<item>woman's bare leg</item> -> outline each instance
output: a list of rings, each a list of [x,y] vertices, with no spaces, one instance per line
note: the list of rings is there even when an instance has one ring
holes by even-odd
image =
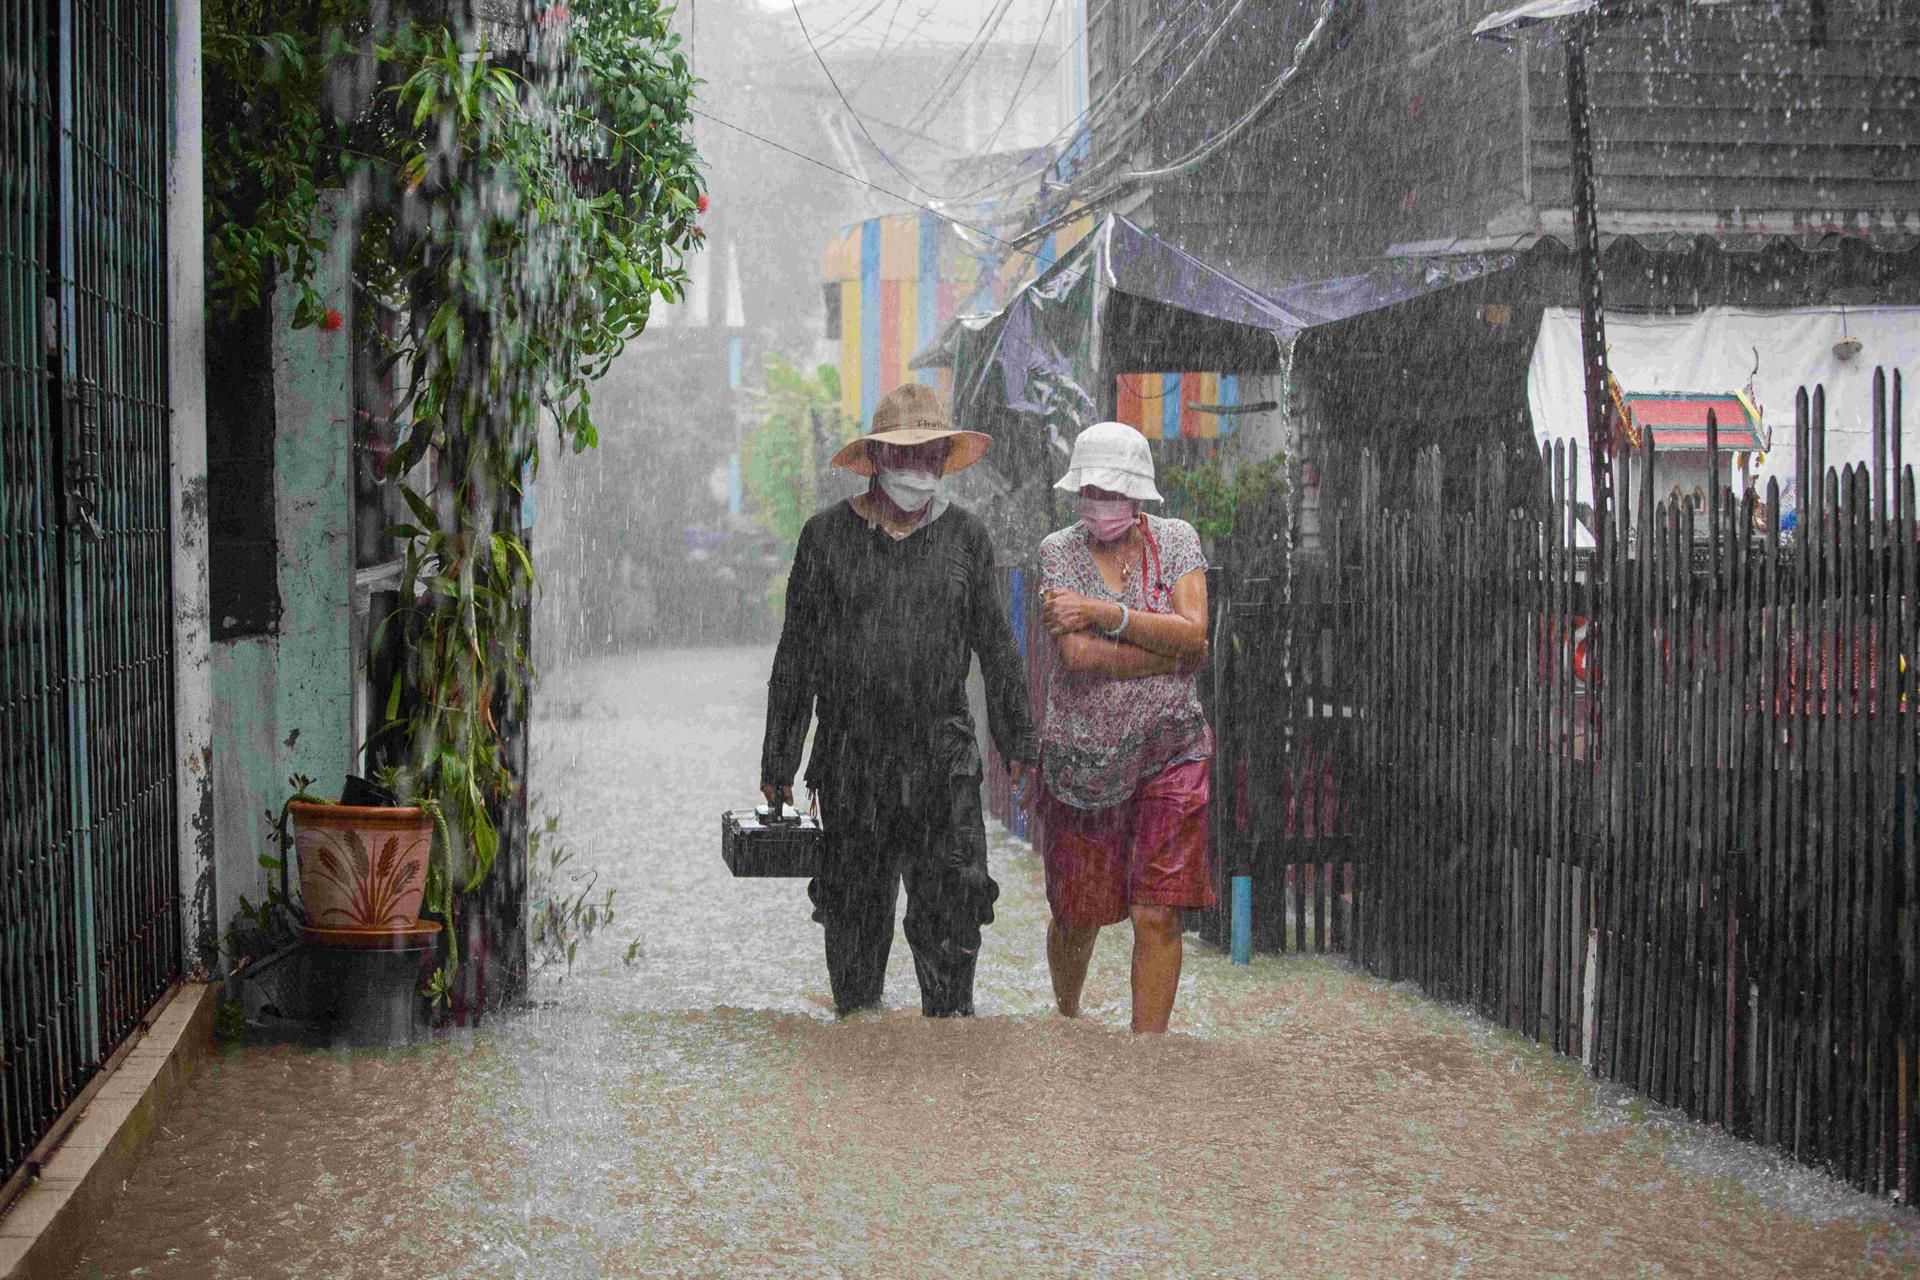
[[[1181,909],[1177,907],[1141,904],[1129,908],[1134,934],[1131,975],[1132,995],[1132,1030],[1137,1033],[1164,1033],[1167,1029],[1181,971],[1183,956]]]
[[[1082,990],[1100,926],[1065,927],[1056,920],[1050,924],[1047,937],[1047,951],[1050,974],[1059,1012],[1066,1017],[1078,1017]]]

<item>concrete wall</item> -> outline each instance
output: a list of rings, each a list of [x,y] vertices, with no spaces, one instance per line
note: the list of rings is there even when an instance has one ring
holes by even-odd
[[[258,903],[268,884],[257,856],[271,850],[264,814],[280,811],[293,775],[310,776],[318,793],[335,795],[356,760],[351,724],[352,659],[350,643],[352,402],[350,321],[334,331],[291,328],[293,296],[283,288],[273,303],[275,524],[278,542],[277,580],[283,607],[276,633],[217,642],[212,647],[213,817],[219,926],[223,931],[235,921],[240,895]],[[338,197],[323,203],[322,218],[339,226],[314,282],[329,305],[349,317],[348,246]]]
[[[172,415],[170,450],[172,523],[175,680],[175,764],[178,793],[176,832],[181,894],[183,967],[214,962],[215,926],[211,760],[211,678],[208,603],[208,539],[203,232],[201,23],[199,0],[174,0],[171,9],[173,50],[171,142],[168,181],[168,265],[169,381]]]

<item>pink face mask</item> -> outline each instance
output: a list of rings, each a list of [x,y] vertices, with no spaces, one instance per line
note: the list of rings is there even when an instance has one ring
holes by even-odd
[[[1082,496],[1077,501],[1080,520],[1096,540],[1103,543],[1112,542],[1124,536],[1133,525],[1137,512],[1137,504],[1131,499],[1094,498]]]

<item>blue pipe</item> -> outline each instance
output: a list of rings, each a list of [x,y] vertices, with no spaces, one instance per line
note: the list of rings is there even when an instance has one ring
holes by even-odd
[[[1250,965],[1252,908],[1252,877],[1248,875],[1234,875],[1231,881],[1230,957],[1234,965]]]

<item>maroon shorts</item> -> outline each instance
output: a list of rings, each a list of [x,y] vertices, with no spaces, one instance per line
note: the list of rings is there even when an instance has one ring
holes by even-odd
[[[1041,800],[1047,897],[1055,920],[1066,927],[1104,926],[1126,920],[1130,905],[1205,907],[1214,905],[1208,831],[1209,760],[1178,763],[1145,779],[1128,800],[1103,810],[1087,811],[1064,804],[1043,790]]]

